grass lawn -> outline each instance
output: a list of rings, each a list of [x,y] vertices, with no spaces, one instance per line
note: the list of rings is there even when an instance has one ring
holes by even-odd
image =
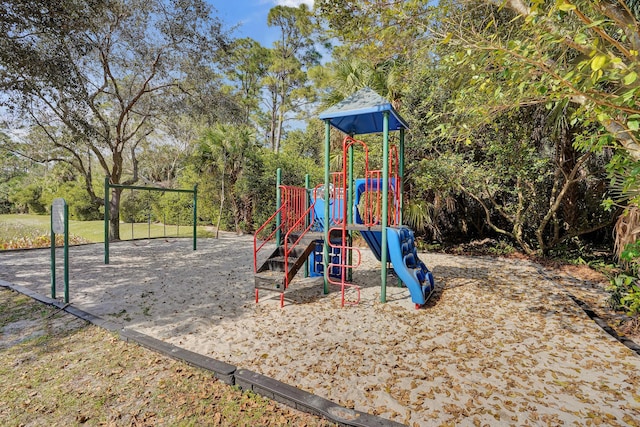
[[[50,216],[46,215],[6,214],[0,216],[0,250],[4,242],[9,247],[24,247],[31,241],[39,242],[41,236],[50,236]],[[145,223],[128,224],[120,223],[120,239],[125,240],[134,238],[163,237],[167,236],[172,237],[178,236],[183,237],[192,237],[192,226],[184,225],[179,226],[154,223],[149,224]],[[69,231],[72,243],[89,242],[104,242],[104,221],[81,221],[69,220]],[[201,226],[197,226],[197,237],[212,237],[211,233]],[[28,241],[19,241],[24,238]],[[35,246],[48,246],[44,244]]]
[[[155,353],[138,345],[121,341],[117,336],[56,309],[36,302],[25,296],[0,287],[0,359],[0,426],[36,425],[125,425],[158,426],[330,426],[334,424],[318,417],[296,411],[254,394],[227,385],[215,379],[211,373]]]

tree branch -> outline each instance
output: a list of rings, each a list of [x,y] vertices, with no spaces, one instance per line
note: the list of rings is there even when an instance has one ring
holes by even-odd
[[[543,233],[553,215],[557,212],[569,188],[577,182],[576,176],[584,164],[593,154],[592,152],[587,152],[580,157],[565,180],[563,185],[556,197],[551,199],[551,203],[549,209],[541,221],[535,233],[542,250],[545,247]]]

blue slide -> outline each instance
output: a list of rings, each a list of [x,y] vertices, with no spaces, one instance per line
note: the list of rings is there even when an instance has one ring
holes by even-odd
[[[435,289],[433,276],[424,263],[418,258],[414,240],[413,231],[407,227],[387,227],[387,241],[390,257],[394,270],[397,275],[407,287],[411,295],[412,300],[418,308],[424,305],[433,293]]]
[[[387,227],[387,237],[388,255],[387,259],[392,263],[395,273],[409,289],[413,301],[417,307],[424,305],[432,294],[435,288],[432,274],[425,265],[418,257],[414,239],[413,231],[407,227]],[[360,233],[369,246],[375,256],[379,261],[381,260],[382,244],[381,239],[382,235],[382,231],[373,231],[361,230]]]
[[[418,258],[413,231],[404,225],[399,227],[386,227],[387,237],[387,260],[391,262],[395,273],[407,287],[417,308],[423,306],[432,295],[435,289],[433,275],[422,261]],[[353,209],[354,215],[353,220],[354,224],[363,224],[358,207],[360,199],[367,189],[371,191],[380,191],[382,184],[380,179],[355,179],[356,192]],[[361,235],[367,243],[376,258],[380,261],[382,253],[382,231],[366,230],[360,230]]]

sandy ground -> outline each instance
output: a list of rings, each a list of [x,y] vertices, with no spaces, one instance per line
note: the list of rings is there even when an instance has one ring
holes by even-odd
[[[338,288],[323,296],[321,279],[296,279],[287,294],[285,309],[279,309],[279,294],[262,290],[260,302],[255,305],[252,262],[252,237],[222,234],[220,239],[200,240],[196,252],[187,238],[116,243],[111,245],[111,264],[103,265],[103,245],[78,246],[70,248],[70,293],[72,305],[170,343],[266,375],[353,408],[412,426],[450,425],[548,425],[575,424],[640,425],[640,357],[604,332],[570,298],[566,291],[581,288],[574,278],[543,273],[540,266],[525,260],[421,254],[421,258],[433,271],[439,289],[426,308],[415,311],[406,288],[395,286],[396,280],[390,277],[386,304],[380,304],[380,266],[369,252],[363,249],[363,265],[354,272],[354,280],[363,287],[360,305],[341,308]],[[0,279],[50,295],[49,249],[0,253]],[[62,270],[58,268],[58,296],[62,295]],[[599,292],[597,287],[584,286],[590,292]],[[62,250],[58,251],[58,265],[62,265]]]

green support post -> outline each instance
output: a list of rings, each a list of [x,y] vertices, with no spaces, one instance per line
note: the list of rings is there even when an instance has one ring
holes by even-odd
[[[197,185],[198,184],[194,185],[193,194],[193,251],[197,250]]]
[[[66,202],[64,205],[64,282],[65,286],[64,291],[64,300],[65,304],[69,304],[69,264],[68,260],[69,256],[69,236],[68,209],[68,205]]]
[[[404,181],[405,161],[404,157],[405,145],[405,130],[406,129],[402,128],[398,131],[400,132],[399,151],[399,181],[400,179],[399,188],[399,224],[402,225],[403,223],[404,196]]]
[[[310,175],[306,173],[305,178],[305,201],[307,210],[311,206],[310,187]],[[309,277],[310,272],[310,268],[308,258],[305,260],[304,271],[304,276],[305,278]],[[305,219],[305,231],[309,227],[310,223],[308,214]]]
[[[329,274],[328,270],[329,260],[329,235],[330,219],[329,196],[330,174],[330,121],[325,119],[325,143],[324,164],[325,168],[324,172],[325,190],[324,217],[324,234],[323,257],[323,270],[324,286],[323,290],[324,294],[329,294]]]
[[[56,299],[56,254],[55,250],[56,244],[56,233],[63,233],[64,251],[64,277],[64,302],[69,303],[69,261],[68,263],[69,253],[68,249],[69,245],[68,205],[65,200],[61,198],[56,198],[51,205],[51,218],[50,222],[51,230],[51,298]],[[61,212],[62,218],[58,217]]]
[[[51,271],[51,298],[54,299],[56,298],[56,290],[55,286],[56,280],[56,262],[55,258],[56,253],[55,248],[55,234],[53,230],[53,215],[51,215],[50,218],[51,243],[50,261]]]
[[[281,168],[277,168],[276,175],[276,211],[279,211],[282,205],[281,198],[281,190],[280,188],[282,180],[282,173]],[[282,244],[281,237],[281,232],[280,228],[282,223],[282,219],[281,212],[278,212],[276,219],[276,235],[275,237],[276,241],[276,245],[279,246]]]
[[[381,287],[380,302],[385,304],[386,300],[387,265],[387,257],[388,247],[387,240],[388,208],[389,162],[389,112],[385,111],[383,114],[383,149],[382,192],[382,213],[381,254]]]
[[[404,180],[405,162],[404,158],[405,142],[405,130],[406,129],[402,128],[398,131],[400,132],[399,149],[399,203],[399,213],[398,224],[401,225],[403,224],[404,196]],[[397,286],[400,287],[402,286],[402,281],[398,276],[397,282]]]
[[[109,202],[109,177],[106,175],[104,183],[105,190],[104,197],[104,264],[109,264],[109,210],[110,209]]]

